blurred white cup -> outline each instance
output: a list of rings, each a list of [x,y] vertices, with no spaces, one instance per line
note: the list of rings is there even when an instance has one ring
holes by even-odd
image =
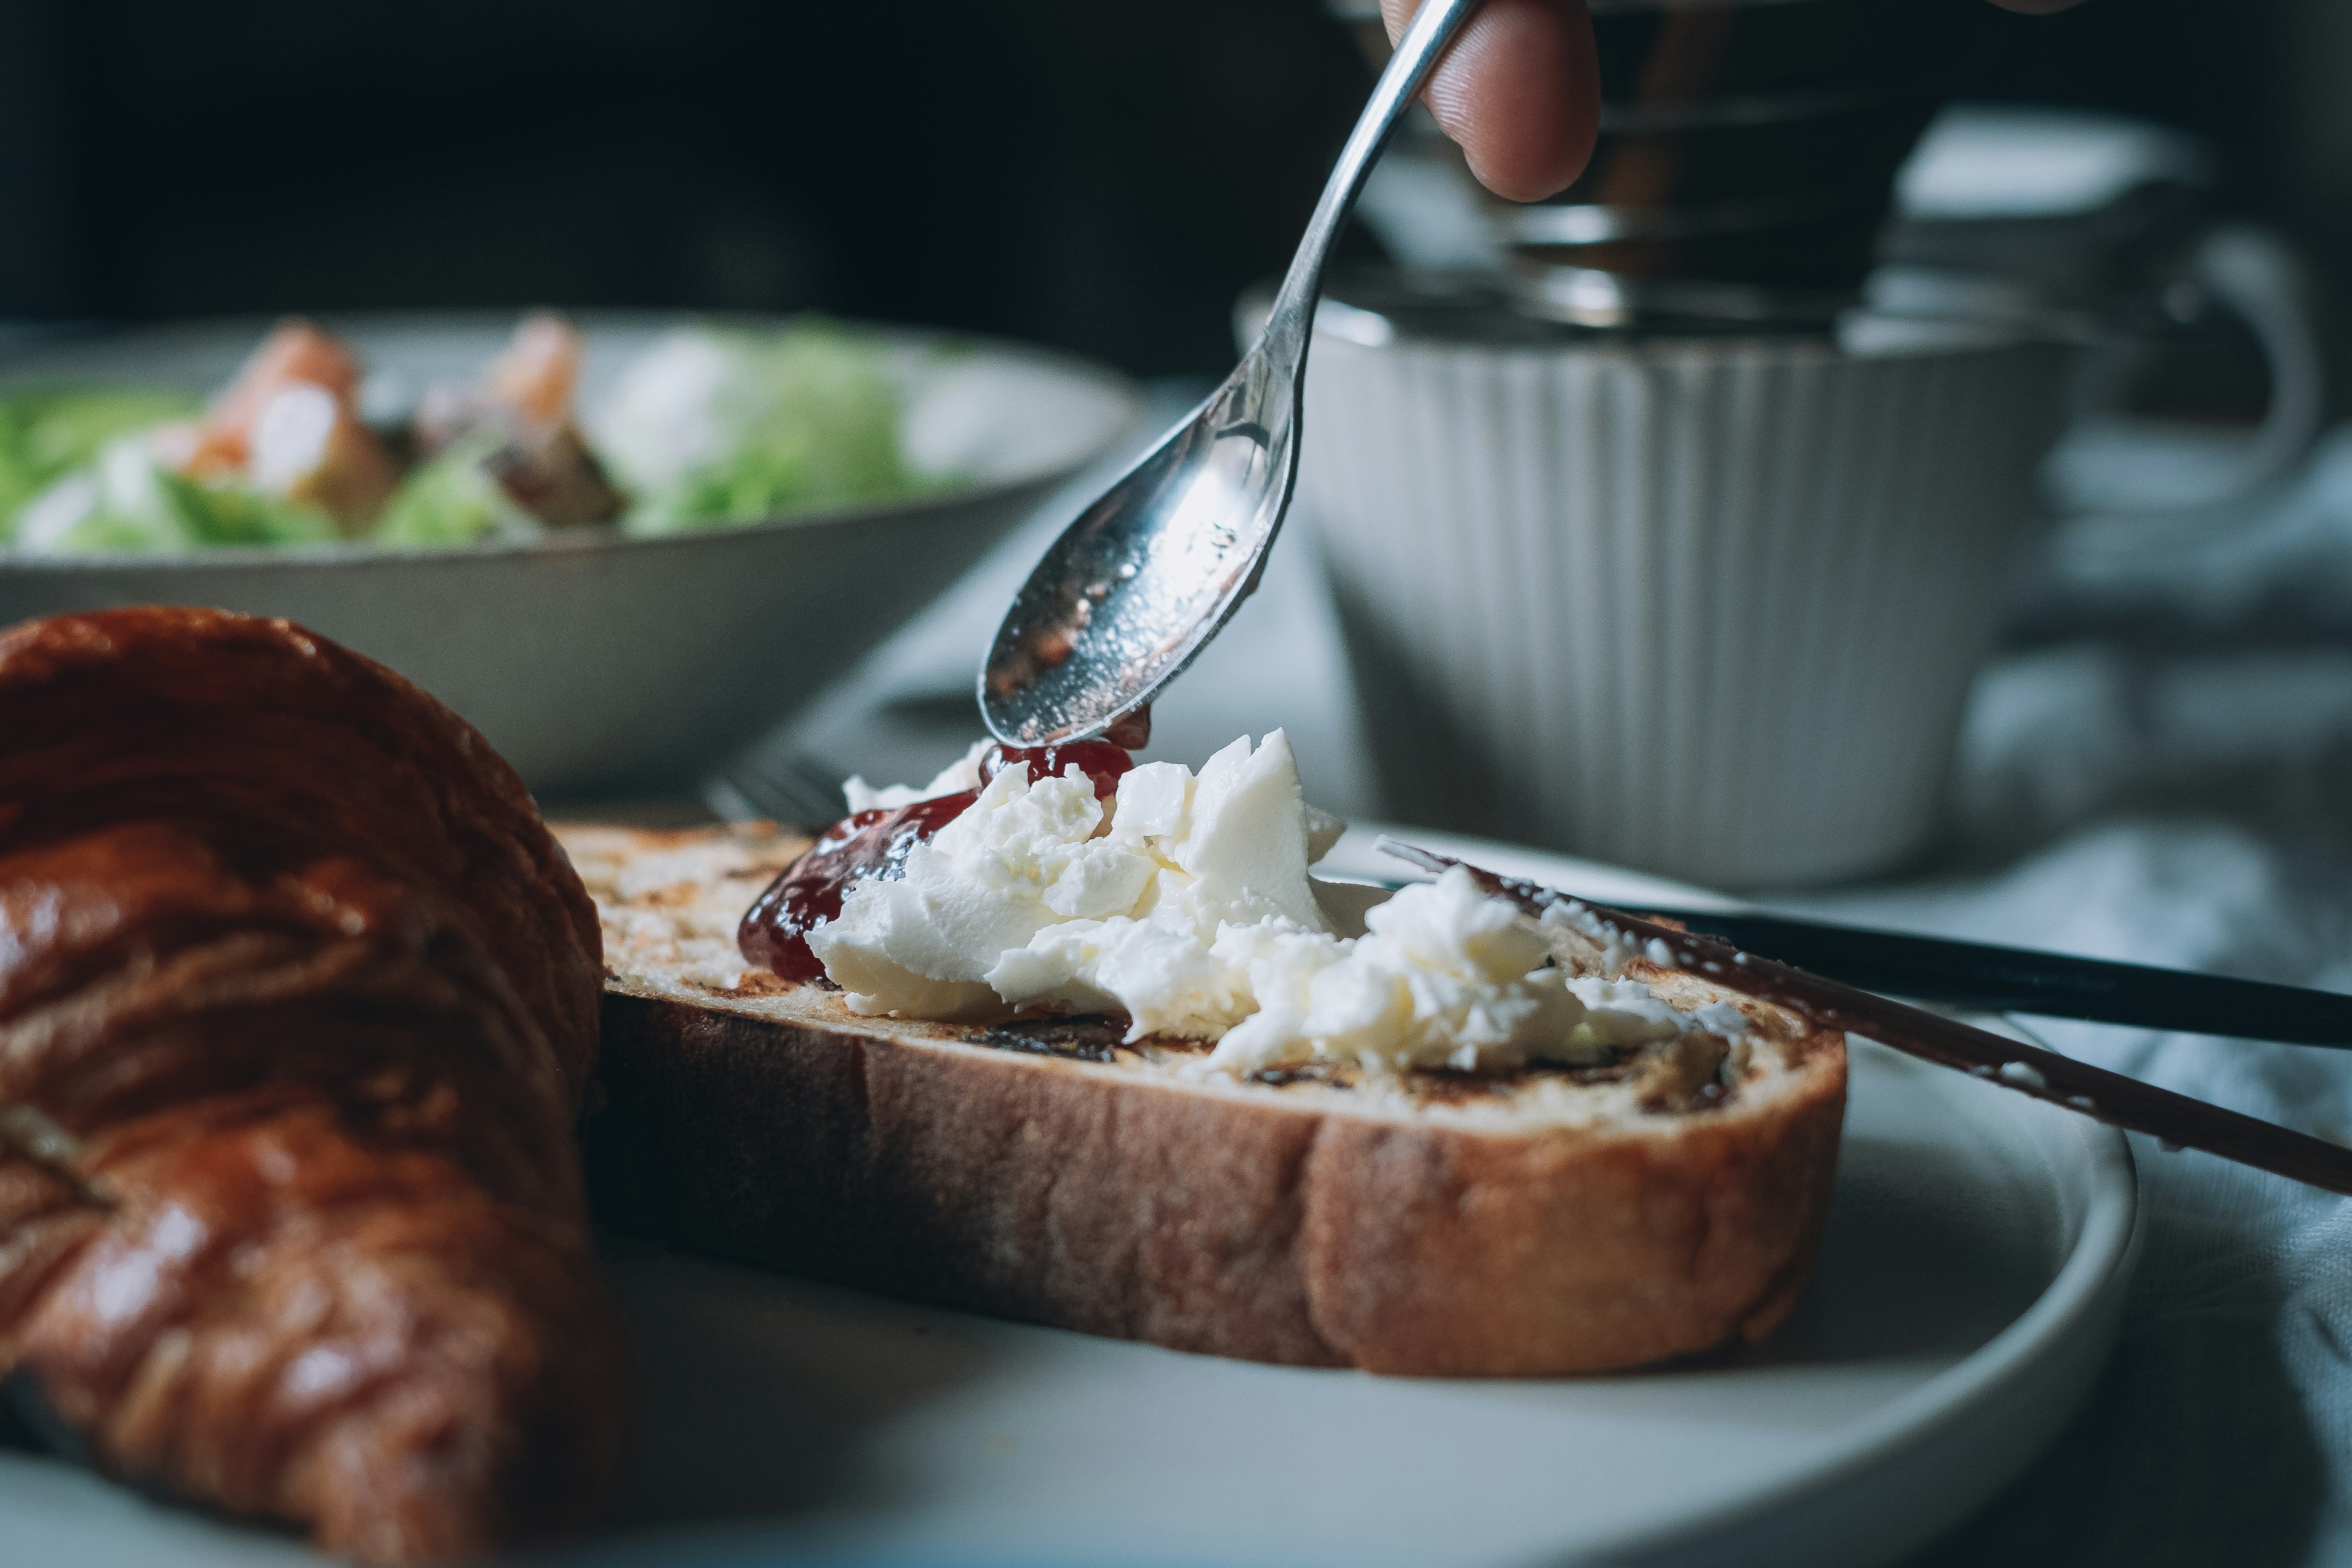
[[[2008,609],[2014,565],[2049,510],[2194,511],[2229,528],[2242,499],[2292,473],[2313,444],[2326,402],[2310,268],[2276,235],[2212,221],[2210,153],[2192,138],[2147,123],[2032,107],[1959,105],[1943,114],[1904,171],[1895,224],[1858,313],[1847,300],[1682,277],[1632,277],[1559,265],[1342,279],[1321,312],[1310,367],[1298,503],[1328,561],[1389,813],[1406,820],[1512,837],[1728,887],[1827,881],[1887,869],[1926,847],[1936,828],[1962,702]],[[2266,415],[2235,441],[2215,483],[2186,484],[2162,462],[2179,432],[2121,415],[2117,395],[2137,367],[2210,316],[2236,316],[2261,348],[2273,387]],[[2074,524],[2050,559],[2166,549],[2168,532]],[[1366,216],[1409,263],[1421,226],[1394,222],[1393,201]]]
[[[1417,332],[1409,315],[1326,304],[1310,364],[1298,503],[1326,557],[1389,813],[1409,822],[1508,837],[1726,887],[1827,881],[1885,868],[1923,847],[1936,826],[1962,701],[1998,627],[2017,552],[2034,512],[2034,471],[2063,423],[2067,350],[1977,325],[1886,321],[1842,343],[1801,333],[1612,339]]]

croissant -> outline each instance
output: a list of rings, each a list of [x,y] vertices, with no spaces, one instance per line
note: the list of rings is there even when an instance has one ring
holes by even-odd
[[[573,1133],[593,1068],[602,952],[594,909],[517,777],[470,727],[396,674],[291,624],[198,610],[146,608],[53,618],[0,632],[0,1370],[106,1471],[189,1500],[305,1526],[323,1548],[385,1565],[458,1560],[580,1524],[614,1475],[626,1414],[626,1353],[594,1270]]]

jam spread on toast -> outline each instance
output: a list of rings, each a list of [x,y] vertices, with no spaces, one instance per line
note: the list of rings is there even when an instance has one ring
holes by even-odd
[[[964,789],[894,808],[885,807],[856,813],[834,825],[754,901],[739,926],[738,944],[746,960],[790,982],[809,983],[823,978],[823,967],[808,945],[807,935],[819,922],[839,917],[847,889],[869,877],[897,878],[914,846],[931,837],[973,804],[979,791]],[[1150,721],[1149,707],[1122,717],[1102,738],[1040,748],[990,747],[980,762],[982,785],[1010,766],[1025,764],[1031,783],[1076,766],[1092,780],[1098,800],[1114,795],[1118,779],[1134,766],[1131,753],[1149,742]]]
[[[1093,781],[1097,799],[1109,799],[1116,794],[1118,778],[1134,767],[1129,752],[1107,741],[1097,740],[1040,748],[1010,748],[998,744],[983,754],[980,765],[983,783],[1013,765],[1026,765],[1029,782],[1061,775],[1067,767],[1076,766]]]
[[[1150,743],[1150,712],[1148,705],[1116,721],[1100,739],[1039,747],[992,746],[982,756],[980,770],[982,784],[1008,767],[1019,763],[1027,766],[1029,782],[1062,775],[1073,765],[1094,781],[1096,798],[1108,800],[1116,794],[1118,778],[1135,766],[1131,753]]]
[[[893,809],[878,808],[858,813],[835,825],[760,895],[739,926],[738,944],[747,961],[766,968],[788,982],[813,982],[823,976],[823,967],[808,946],[807,934],[818,922],[839,917],[845,894],[853,884],[871,875],[897,876],[911,848],[962,813],[977,797],[977,791],[962,791]]]

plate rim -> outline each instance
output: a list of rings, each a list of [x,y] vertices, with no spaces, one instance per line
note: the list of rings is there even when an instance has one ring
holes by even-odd
[[[2119,1306],[2145,1244],[2137,1163],[2128,1142],[2118,1129],[2075,1116],[2072,1130],[2085,1146],[2091,1182],[2080,1228],[2046,1286],[1990,1340],[1849,1426],[1791,1471],[1690,1503],[1667,1521],[1629,1524],[1576,1543],[1580,1557],[1607,1560],[1673,1555],[1742,1527],[1789,1515],[1812,1500],[1865,1482],[1870,1472],[1954,1429],[1978,1407],[2008,1393],[2059,1350],[2066,1337],[2089,1326],[2102,1366],[2112,1347],[2120,1314],[2105,1309]],[[1735,901],[1664,878],[1500,841],[1405,829],[1418,838],[1468,855],[1493,851],[1573,891],[1579,878],[1595,873],[1654,889],[1662,903],[1697,893],[1727,905]],[[1958,1508],[1946,1508],[1940,1528],[1973,1512],[2042,1451],[2039,1442],[1972,1480]],[[673,1528],[627,1532],[582,1543],[610,1550],[628,1541],[649,1550],[685,1545],[690,1532]],[[2061,1415],[2070,1418],[2094,1380],[2086,1376]],[[1350,837],[1394,829],[1393,824],[1355,824]],[[1985,1016],[2031,1038],[2031,1032],[2003,1016]],[[21,1458],[0,1453],[0,1467]]]
[[[1859,1422],[1797,1473],[1768,1480],[1695,1507],[1669,1526],[1634,1525],[1590,1543],[1589,1551],[1599,1557],[1660,1552],[1764,1519],[1854,1479],[1907,1448],[1927,1442],[2011,1386],[2130,1284],[2145,1239],[2137,1159],[2122,1129],[2076,1115],[2072,1130],[2086,1147],[2091,1178],[2082,1226],[2049,1283],[1990,1340]],[[1443,847],[1464,858],[1496,851],[1549,885],[1573,893],[1580,880],[1596,875],[1650,887],[1658,903],[1737,910],[1754,906],[1711,889],[1627,868],[1498,840],[1370,821],[1350,824],[1347,840],[1385,832]],[[2040,1455],[2039,1447],[2023,1454],[1993,1484],[1971,1498],[1961,1516],[1981,1505],[2008,1477]],[[2040,1037],[2010,1015],[1979,1014],[2035,1044]],[[2102,1364],[2111,1350],[2117,1325],[2111,1321],[2099,1334]],[[1873,1048],[1901,1056],[1873,1040]]]

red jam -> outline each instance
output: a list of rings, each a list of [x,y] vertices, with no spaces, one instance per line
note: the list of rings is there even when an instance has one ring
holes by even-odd
[[[740,922],[737,943],[746,960],[793,983],[821,979],[824,969],[808,944],[807,934],[819,922],[839,917],[847,889],[866,877],[898,878],[913,846],[933,836],[977,800],[977,791],[963,791],[894,807],[863,811],[836,823],[761,894]],[[1149,742],[1149,708],[1121,719],[1102,739],[1045,748],[992,747],[982,757],[982,781],[1016,763],[1027,766],[1031,783],[1076,766],[1093,781],[1098,800],[1114,795],[1118,778],[1134,766],[1128,751]]]
[[[900,808],[867,810],[838,822],[760,895],[739,925],[738,942],[744,958],[790,982],[812,982],[823,976],[823,967],[808,945],[807,933],[820,921],[839,917],[845,894],[853,884],[871,875],[898,876],[909,851],[966,809],[977,797],[977,792],[966,791],[919,801]]]
[[[1112,745],[1132,752],[1143,749],[1149,742],[1151,731],[1151,706],[1147,703],[1121,716],[1106,730],[1103,740]]]
[[[981,758],[980,770],[984,783],[1011,765],[1025,764],[1031,784],[1046,777],[1062,776],[1067,768],[1074,765],[1092,780],[1097,799],[1108,799],[1115,795],[1118,778],[1132,768],[1133,761],[1126,749],[1099,740],[1038,748],[1008,748],[1000,744],[992,747]]]

